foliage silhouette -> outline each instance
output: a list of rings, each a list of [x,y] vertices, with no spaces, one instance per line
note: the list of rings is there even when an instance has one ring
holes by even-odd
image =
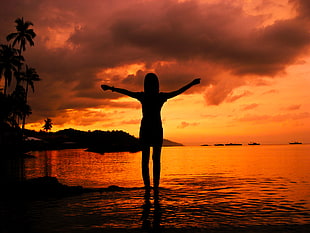
[[[29,85],[34,92],[34,81],[39,81],[40,79],[35,69],[27,66],[26,64],[25,71],[22,71],[24,59],[22,52],[26,50],[26,43],[34,47],[34,39],[36,35],[32,29],[28,28],[34,24],[29,21],[24,21],[23,17],[15,19],[16,27],[16,32],[8,34],[7,41],[12,41],[12,43],[8,45],[0,44],[0,80],[4,77],[4,82],[3,95],[1,92],[1,114],[0,121],[1,125],[6,125],[10,127],[19,128],[19,125],[22,124],[22,130],[24,129],[26,117],[32,113],[31,108],[27,103]],[[16,83],[15,89],[9,92],[8,89],[13,81],[13,77],[15,77]],[[26,85],[25,89],[21,84],[22,80]],[[1,139],[5,136],[5,132],[0,135]],[[18,46],[17,50],[14,46]]]
[[[41,80],[39,76],[34,68],[28,67],[28,65],[26,65],[26,69],[24,73],[23,71],[21,74],[21,80],[25,82],[26,82],[26,87],[25,94],[24,99],[25,97],[25,101],[26,105],[28,101],[28,93],[29,85],[34,93],[34,83],[35,81],[39,81]],[[25,122],[27,114],[24,114],[22,117],[23,122],[22,123],[22,130],[24,130],[25,124]]]
[[[50,118],[46,118],[48,119],[44,120],[45,123],[42,128],[47,132],[51,130],[52,128],[52,124],[53,124],[51,119]]]
[[[7,41],[9,41],[13,40],[12,46],[14,47],[18,42],[19,44],[19,50],[21,55],[21,51],[25,51],[26,49],[26,45],[27,41],[30,45],[30,46],[34,46],[34,43],[33,38],[37,37],[33,30],[28,27],[33,26],[33,23],[29,21],[24,21],[23,16],[22,18],[18,18],[15,20],[17,32],[11,33],[7,36]]]
[[[13,76],[15,76],[18,70],[18,67],[22,66],[21,65],[21,61],[25,60],[24,59],[24,58],[18,55],[18,50],[14,48],[10,45],[5,45],[1,44],[0,47],[0,81],[3,75],[4,76],[5,82],[4,91],[4,95],[8,94],[7,93],[7,89],[11,84]]]

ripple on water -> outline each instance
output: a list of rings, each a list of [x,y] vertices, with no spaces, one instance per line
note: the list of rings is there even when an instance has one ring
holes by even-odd
[[[72,229],[92,229],[116,227],[121,228],[139,228],[144,224],[143,219],[152,224],[160,219],[160,224],[167,228],[172,227],[205,227],[209,228],[226,226],[235,227],[298,224],[310,224],[309,181],[308,169],[309,157],[306,153],[308,146],[299,148],[306,148],[298,156],[290,154],[285,146],[261,146],[259,147],[217,148],[194,148],[197,154],[190,156],[193,148],[163,148],[163,175],[161,181],[162,187],[160,191],[159,204],[157,204],[152,194],[149,204],[145,202],[143,189],[128,189],[121,191],[89,193],[80,196],[45,202],[34,202],[27,206],[27,216],[30,222],[37,228],[37,232],[76,232]],[[106,187],[112,184],[126,187],[141,185],[141,176],[136,171],[140,170],[140,154],[105,154],[105,156],[77,151],[78,155],[74,156],[71,149],[61,152],[51,152],[49,161],[45,161],[46,155],[40,160],[31,160],[26,168],[37,162],[39,168],[46,162],[51,161],[52,171],[68,185],[82,185],[86,187]],[[15,214],[23,211],[14,211]],[[86,183],[73,183],[82,181]]]

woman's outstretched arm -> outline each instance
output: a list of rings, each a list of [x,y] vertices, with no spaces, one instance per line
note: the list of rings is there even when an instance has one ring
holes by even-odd
[[[137,98],[137,92],[133,92],[125,89],[120,88],[116,88],[112,86],[105,85],[101,85],[101,87],[104,91],[109,90],[111,90],[113,92],[117,92],[128,96],[133,98]]]
[[[194,79],[193,81],[179,89],[178,90],[166,93],[165,93],[167,96],[167,98],[172,98],[184,92],[193,86],[199,84],[200,82],[200,78],[196,78],[198,79]]]

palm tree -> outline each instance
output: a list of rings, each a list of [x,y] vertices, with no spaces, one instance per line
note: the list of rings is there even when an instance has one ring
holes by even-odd
[[[6,124],[10,126],[15,127],[17,126],[17,122],[15,121],[13,109],[15,105],[13,98],[11,95],[4,95],[4,93],[0,93],[0,104],[1,108],[0,115],[0,125]],[[4,133],[2,132],[0,132],[0,133]]]
[[[51,131],[52,125],[53,124],[51,119],[50,118],[46,118],[48,119],[44,120],[45,122],[44,126],[42,127],[47,133],[50,129]]]
[[[26,101],[27,103],[27,99],[29,87],[29,85],[34,93],[34,83],[35,81],[39,81],[41,80],[35,69],[36,68],[29,67],[26,64],[26,69],[24,73],[22,73],[22,75],[21,80],[26,82],[26,94],[25,92]]]
[[[33,37],[34,39],[36,35],[34,31],[28,27],[33,26],[33,23],[29,21],[24,21],[23,16],[22,18],[18,18],[15,20],[17,32],[11,33],[6,37],[7,41],[13,40],[12,46],[14,47],[18,42],[19,44],[19,49],[18,51],[21,58],[22,54],[22,51],[25,51],[27,42],[28,42],[30,46],[34,46],[34,44]],[[18,69],[18,79],[21,68],[21,66],[19,66]]]
[[[21,56],[21,52],[26,50],[26,45],[27,41],[30,45],[30,46],[34,46],[34,44],[33,37],[34,39],[36,35],[33,30],[34,29],[29,29],[30,26],[33,26],[33,23],[29,21],[24,21],[23,16],[22,18],[18,18],[15,20],[17,32],[9,34],[7,37],[7,41],[14,39],[12,46],[14,47],[16,44],[18,42],[20,46],[19,51]]]
[[[18,127],[19,125],[19,121],[25,116],[29,116],[32,112],[31,113],[31,108],[25,101],[25,89],[21,85],[17,85],[14,91],[9,97],[12,98],[12,108],[13,118],[15,119],[16,125],[14,126]]]
[[[26,82],[25,98],[25,102],[27,105],[27,100],[29,87],[29,85],[34,93],[34,82],[36,81],[40,81],[41,79],[40,80],[39,76],[34,68],[28,67],[28,65],[26,65],[26,69],[25,72],[21,73],[21,80]],[[22,129],[23,131],[25,124],[26,114],[23,115]]]
[[[4,95],[8,94],[7,93],[7,89],[10,85],[12,80],[13,75],[17,74],[18,69],[21,65],[21,62],[25,59],[21,56],[18,56],[18,50],[13,48],[11,45],[2,45],[4,44],[0,45],[0,81],[3,75],[5,79],[4,91]]]

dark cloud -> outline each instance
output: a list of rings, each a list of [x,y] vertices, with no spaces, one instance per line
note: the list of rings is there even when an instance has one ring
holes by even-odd
[[[212,81],[211,85],[209,85],[206,89],[204,97],[207,104],[212,105],[217,105],[224,101],[226,98],[228,102],[232,102],[242,97],[250,94],[251,93],[247,92],[237,95],[234,94],[234,89],[245,84],[245,80],[241,79],[236,79],[230,75],[224,74],[223,73],[223,78],[219,78],[215,80]]]
[[[307,0],[290,0],[289,2],[293,3],[295,5],[297,12],[298,10],[298,14],[297,18],[303,20],[308,20],[310,17],[310,2]]]
[[[263,17],[246,15],[242,8],[226,4],[198,4],[194,0],[177,4],[171,4],[164,8],[160,5],[151,6],[145,6],[141,9],[134,4],[130,8],[123,12],[122,17],[116,19],[111,28],[112,37],[121,45],[141,48],[154,55],[166,59],[179,59],[189,60],[195,58],[199,58],[209,62],[217,62],[239,75],[251,74],[272,76],[285,69],[287,65],[295,61],[300,54],[308,47],[310,37],[308,29],[309,22],[299,17],[286,20],[280,20],[271,25],[257,28]]]
[[[160,83],[160,90],[164,92],[172,91],[177,89],[193,80],[195,78],[202,78],[201,82],[203,86],[208,85],[212,81],[207,75],[213,73],[206,70],[211,67],[207,64],[204,64],[199,61],[181,62],[170,62],[165,64],[157,63],[150,67],[157,75],[159,79]],[[114,76],[111,80],[111,84],[113,84],[136,91],[143,91],[143,81],[145,76],[148,71],[146,70],[139,70],[134,74],[129,75],[126,77]],[[185,93],[190,93],[194,92],[201,91],[201,87],[198,86]]]
[[[27,49],[25,56],[28,64],[36,68],[42,79],[41,83],[36,85],[36,92],[30,99],[34,114],[34,119],[46,114],[56,115],[58,111],[68,108],[89,108],[114,104],[110,100],[120,97],[114,94],[101,92],[99,82],[105,82],[138,91],[142,89],[143,77],[150,70],[154,70],[159,75],[162,91],[173,90],[197,77],[202,78],[202,85],[191,91],[204,92],[207,104],[219,104],[225,100],[232,101],[245,95],[233,95],[234,89],[245,84],[250,78],[261,82],[261,76],[272,76],[285,71],[286,67],[294,63],[307,52],[310,42],[309,21],[310,4],[308,0],[290,0],[297,12],[295,17],[276,21],[266,26],[262,26],[265,15],[249,15],[239,3],[226,2],[212,3],[196,1],[185,1],[181,2],[174,0],[145,1],[97,0],[90,1],[74,0],[61,0],[47,1],[30,0],[26,1],[12,0],[2,4],[0,11],[1,19],[0,43],[5,43],[5,36],[15,30],[14,20],[21,16],[33,22],[36,33],[35,47]],[[108,74],[104,78],[96,75],[106,69],[142,62],[146,66],[128,76]]]

